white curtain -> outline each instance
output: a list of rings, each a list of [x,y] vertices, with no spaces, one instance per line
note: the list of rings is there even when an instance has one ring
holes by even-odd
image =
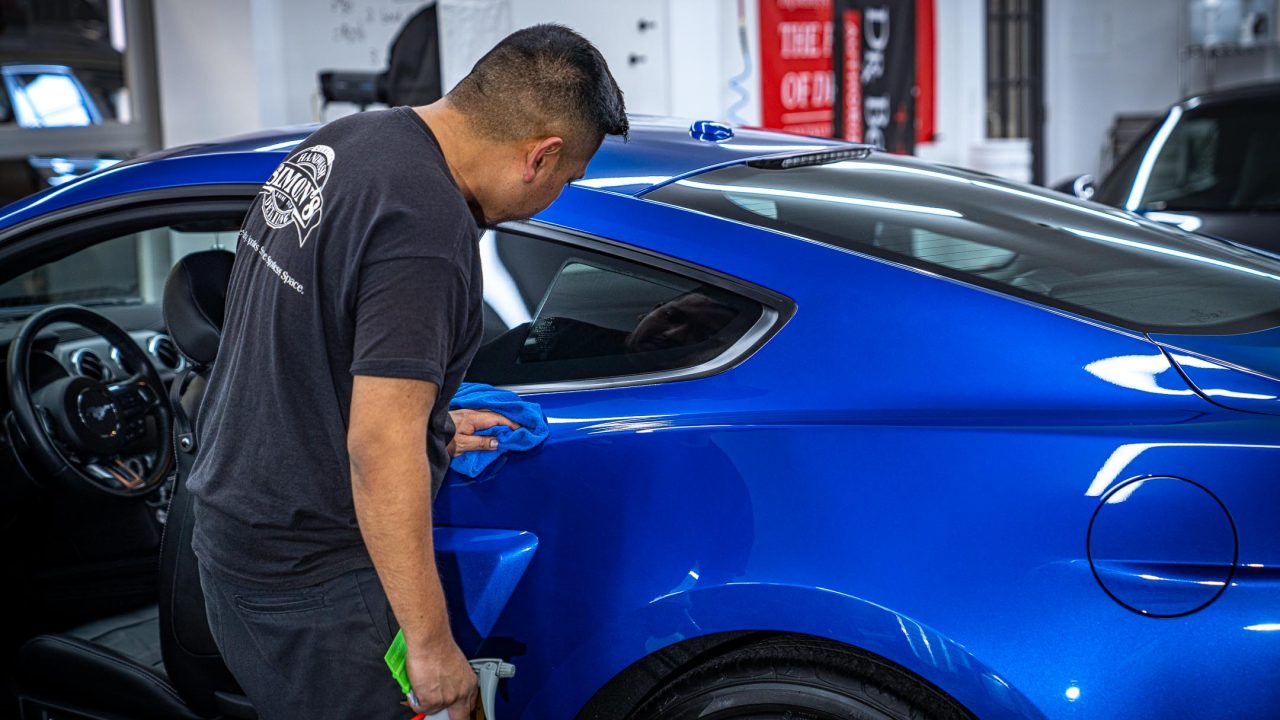
[[[514,30],[512,23],[511,0],[438,0],[442,90],[446,93],[468,74],[475,63],[490,49]]]

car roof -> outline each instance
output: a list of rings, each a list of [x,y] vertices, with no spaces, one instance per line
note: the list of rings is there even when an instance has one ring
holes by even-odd
[[[1183,106],[1192,105],[1198,106],[1221,105],[1265,99],[1280,99],[1280,80],[1275,82],[1257,83],[1235,86],[1216,91],[1191,96],[1178,103]]]
[[[286,154],[320,125],[306,125],[244,134],[213,142],[176,147],[122,162],[0,208],[0,230],[59,209],[133,192],[210,185],[261,185]],[[633,195],[670,179],[761,156],[818,150],[848,144],[832,140],[760,130],[734,128],[729,140],[698,140],[689,121],[647,116],[632,116],[629,138],[608,137],[591,162],[579,185]]]

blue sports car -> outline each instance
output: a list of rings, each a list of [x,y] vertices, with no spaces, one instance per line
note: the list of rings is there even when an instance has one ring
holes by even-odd
[[[483,233],[487,337],[468,379],[513,389],[544,408],[551,439],[469,478],[452,473],[436,502],[436,541],[458,642],[470,656],[508,660],[518,671],[498,685],[496,719],[635,718],[1135,718],[1275,716],[1280,690],[1269,679],[1280,653],[1280,261],[1050,191],[851,145],[696,123],[637,118],[630,142],[607,141],[585,175],[540,216]],[[244,210],[306,128],[170,150],[103,170],[0,210],[0,341],[8,350],[0,492],[7,607],[4,672],[25,718],[255,718],[210,644],[183,537],[183,426],[166,397],[186,397],[181,380],[216,357],[220,283]]]

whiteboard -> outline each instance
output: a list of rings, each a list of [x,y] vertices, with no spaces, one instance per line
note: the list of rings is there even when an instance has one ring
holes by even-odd
[[[327,70],[356,71],[380,71],[386,68],[390,43],[406,20],[429,3],[423,0],[277,0],[269,6],[274,27],[269,29],[260,41],[276,44],[263,54],[273,55],[279,64],[273,73],[270,68],[261,70],[282,100],[283,118],[268,118],[268,124],[295,124],[321,120],[318,73]],[[330,120],[357,111],[355,106],[341,103],[330,106],[323,114],[323,119]]]
[[[372,70],[385,68],[390,44],[405,21],[430,2],[421,0],[321,0],[327,11],[317,14],[320,26],[314,36],[321,41],[316,44],[323,49],[325,58],[333,63],[338,58],[354,64],[346,66],[352,70],[362,66]],[[292,0],[292,4],[313,7],[317,4],[314,0]]]

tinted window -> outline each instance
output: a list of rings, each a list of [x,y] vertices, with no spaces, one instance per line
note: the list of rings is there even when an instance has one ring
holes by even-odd
[[[867,158],[785,170],[737,166],[713,171],[658,188],[644,197],[777,230],[888,259],[1139,330],[1178,332],[1240,332],[1280,325],[1280,262],[1222,243],[1162,226],[1120,211],[1067,199],[1057,193],[878,153]]]
[[[1202,211],[1280,211],[1280,100],[1259,101],[1211,105],[1184,111],[1176,107],[1151,136],[1144,149],[1126,159],[1123,185],[1108,183],[1099,199],[1131,209]]]
[[[487,232],[481,241],[485,276],[485,343],[478,351],[467,380],[498,385],[518,385],[625,376],[689,368],[717,358],[755,325],[764,311],[759,303],[688,277],[576,247],[507,232]]]
[[[1101,203],[1118,207],[1124,207],[1131,190],[1133,180],[1137,173],[1148,146],[1163,121],[1148,129],[1143,135],[1122,158],[1114,168],[1108,172],[1099,185],[1093,200]]]

